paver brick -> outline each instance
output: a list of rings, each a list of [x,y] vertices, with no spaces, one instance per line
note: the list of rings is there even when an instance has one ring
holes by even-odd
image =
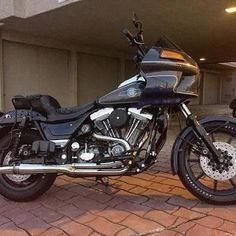
[[[3,217],[4,216],[8,218],[16,224],[18,224],[18,225],[26,221],[30,221],[36,217],[31,213],[23,210],[24,209],[18,208],[14,208],[16,209],[12,209],[3,213]]]
[[[89,198],[99,202],[104,203],[109,202],[112,198],[113,197],[105,193],[100,191],[95,191],[95,189],[92,193],[87,196]]]
[[[204,234],[204,236],[230,236],[231,234],[218,230],[214,229],[210,229],[206,227],[200,225],[196,225],[194,226],[187,231],[186,235],[189,236],[199,236],[200,233]]]
[[[130,202],[137,203],[139,204],[142,203],[146,202],[148,199],[148,197],[142,195],[134,194],[133,193],[121,190],[117,193],[119,196],[119,197]]]
[[[88,227],[79,223],[75,222],[70,219],[66,217],[62,218],[57,221],[52,223],[55,227],[59,228],[69,235],[72,236],[76,236],[81,235],[85,236],[89,235],[94,231]]]
[[[148,187],[151,189],[158,190],[156,191],[167,193],[171,191],[174,187],[174,186],[167,185],[165,184],[157,183],[153,183]]]
[[[59,207],[57,211],[64,215],[65,216],[67,216],[71,218],[74,218],[81,215],[82,214],[86,212],[86,210],[80,209],[77,207],[71,204],[66,204],[68,205],[65,205],[61,207]]]
[[[104,204],[103,204],[91,199],[82,197],[83,196],[78,196],[72,199],[71,200],[71,201],[74,205],[78,207],[78,209],[88,211],[86,210],[90,211],[94,211],[94,212],[103,210],[104,209],[108,206]]]
[[[230,221],[236,222],[236,208],[234,207],[228,208],[224,207],[223,211],[222,208],[216,208],[209,212],[209,214],[214,216],[222,218],[227,220]]]
[[[135,214],[139,216],[143,216],[144,215],[149,211],[151,210],[151,208],[143,205],[126,202],[124,202],[122,203],[117,205],[115,208],[120,209],[124,211],[127,211],[131,213]]]
[[[144,205],[157,210],[161,210],[169,213],[174,212],[180,207],[172,205],[171,205],[167,203],[166,202],[161,200],[161,198],[158,202],[158,199],[154,200],[150,199],[150,200],[144,203],[143,205]]]
[[[70,191],[64,190],[66,189],[62,189],[55,194],[55,195],[57,199],[64,201],[64,200],[68,200],[72,198],[77,195],[77,193]]]
[[[173,229],[178,232],[184,235],[186,235],[187,231],[192,228],[195,224],[196,223],[191,222],[187,222],[182,224],[181,224],[178,226],[174,228]]]
[[[115,235],[118,236],[132,236],[137,235],[135,234],[137,233],[132,230],[128,228],[126,228],[122,230]]]
[[[126,211],[113,208],[108,208],[102,211],[97,213],[97,215],[101,216],[105,218],[114,223],[118,223],[125,219],[129,214],[130,216],[130,213]]]
[[[194,200],[190,200],[185,198],[181,196],[173,196],[169,198],[167,202],[174,205],[179,206],[181,206],[187,208],[192,208],[197,205],[198,201]]]
[[[133,176],[122,176],[120,180],[128,184],[130,184],[136,186],[147,187],[151,185],[152,183],[151,181],[142,179],[138,179],[138,180],[137,182],[137,178],[136,178]]]
[[[5,224],[1,226],[0,227],[0,235],[3,236],[28,236],[27,232],[15,226],[15,224],[11,222]]]
[[[43,233],[39,235],[41,236],[66,236],[66,233],[65,233],[61,230],[57,228],[53,227],[51,228],[50,228]]]
[[[44,232],[51,227],[50,225],[46,223],[42,220],[39,218],[35,218],[37,217],[33,218],[29,220],[24,221],[23,223],[19,224],[19,227],[27,231],[30,235],[35,236],[33,235],[38,235]]]
[[[179,217],[172,215],[171,215],[162,211],[155,210],[148,212],[144,217],[148,219],[152,220],[166,227],[168,227],[175,223],[177,218]]]
[[[54,210],[49,209],[45,207],[42,207],[35,209],[31,211],[32,213],[41,219],[42,219],[46,222],[49,223],[57,220],[63,217],[63,215],[58,212],[57,212]]]
[[[72,219],[79,223],[84,224],[85,224],[92,221],[97,217],[89,212],[85,212],[85,213],[77,217],[76,217]]]
[[[129,216],[123,221],[120,223],[130,228],[136,232],[136,233],[141,234],[147,233],[155,230],[156,232],[160,231],[164,229],[164,227],[157,223],[153,221],[142,218],[132,214],[132,215]]]
[[[85,197],[90,194],[91,191],[92,190],[79,184],[75,184],[77,185],[74,185],[68,189],[70,191],[75,193],[79,195],[85,196]]]
[[[193,210],[189,210],[181,207],[180,209],[173,213],[173,215],[179,216],[184,218],[191,219],[189,220],[197,219],[205,216],[204,215],[204,214],[192,211]]]
[[[217,228],[220,230],[230,233],[234,235],[236,235],[236,223],[231,222],[227,221],[223,221],[225,222],[220,226]]]
[[[223,226],[224,221],[222,219],[212,216],[206,216],[206,217],[193,221],[196,222],[198,224],[202,225],[209,228],[217,228],[221,226],[222,224]]]
[[[175,231],[168,230],[164,230],[158,233],[153,234],[153,236],[176,236],[177,235]]]
[[[103,234],[104,235],[110,236],[114,235],[118,232],[122,230],[125,227],[120,225],[112,223],[109,221],[101,217],[97,217],[96,219],[86,224],[87,225],[89,226],[99,233]]]

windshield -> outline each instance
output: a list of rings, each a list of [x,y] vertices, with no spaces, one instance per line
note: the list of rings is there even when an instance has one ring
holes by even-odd
[[[175,50],[183,52],[183,50],[177,45],[175,43],[165,36],[161,37],[156,43],[155,46],[157,47],[161,47],[163,48]]]

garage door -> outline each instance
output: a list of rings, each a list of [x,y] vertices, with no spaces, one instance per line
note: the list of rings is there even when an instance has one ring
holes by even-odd
[[[68,52],[69,51],[23,44],[5,41],[3,50],[4,62],[4,95],[5,109],[9,109],[12,108],[11,99],[14,95],[49,94],[56,97],[62,105],[66,105],[68,102],[68,56],[69,56]]]
[[[119,60],[115,58],[106,57],[79,53],[78,56],[78,100],[79,104],[81,104],[95,99],[116,88],[119,82]]]
[[[204,73],[203,92],[203,104],[217,104],[218,102],[218,74],[212,73]]]

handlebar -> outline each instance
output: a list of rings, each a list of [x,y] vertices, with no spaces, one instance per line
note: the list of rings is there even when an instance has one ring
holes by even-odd
[[[133,23],[136,29],[136,31],[133,35],[128,29],[124,29],[123,32],[124,36],[125,35],[129,42],[130,46],[135,47],[133,46],[137,47],[138,51],[137,54],[137,58],[139,58],[139,60],[145,56],[146,48],[145,43],[144,45],[143,34],[142,22],[137,20],[137,16],[134,12],[133,21]]]
[[[131,46],[135,46],[140,50],[143,55],[145,55],[144,48],[143,49],[144,44],[143,42],[139,42],[143,40],[142,32],[138,32],[137,34],[133,35],[128,29],[124,29],[123,32],[123,33],[127,38]]]
[[[134,46],[134,37],[133,36],[128,29],[124,29],[123,32],[123,33],[127,38],[132,46]]]

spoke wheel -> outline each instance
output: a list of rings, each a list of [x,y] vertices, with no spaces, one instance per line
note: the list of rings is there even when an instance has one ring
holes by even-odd
[[[55,174],[46,174],[44,175],[42,174],[22,175],[8,174],[2,174],[0,177],[0,194],[11,200],[18,201],[29,201],[34,199],[40,196],[50,188],[54,181],[57,175]],[[38,140],[41,138],[34,132],[30,132],[25,134],[22,138],[20,145],[25,146],[31,146],[34,140]],[[7,150],[5,150],[0,153],[0,165],[9,165],[11,162],[11,147]],[[6,135],[0,142],[9,143],[9,139],[11,139],[10,135]]]
[[[216,163],[205,146],[196,136],[194,132],[190,132],[187,136],[181,148],[182,152],[180,153],[178,162],[179,168],[179,176],[184,185],[186,186],[189,191],[199,198],[210,203],[219,204],[232,204],[236,203],[236,126],[232,124],[228,125],[225,125],[220,122],[211,122],[203,125],[216,148],[221,152],[221,159],[220,163]]]

